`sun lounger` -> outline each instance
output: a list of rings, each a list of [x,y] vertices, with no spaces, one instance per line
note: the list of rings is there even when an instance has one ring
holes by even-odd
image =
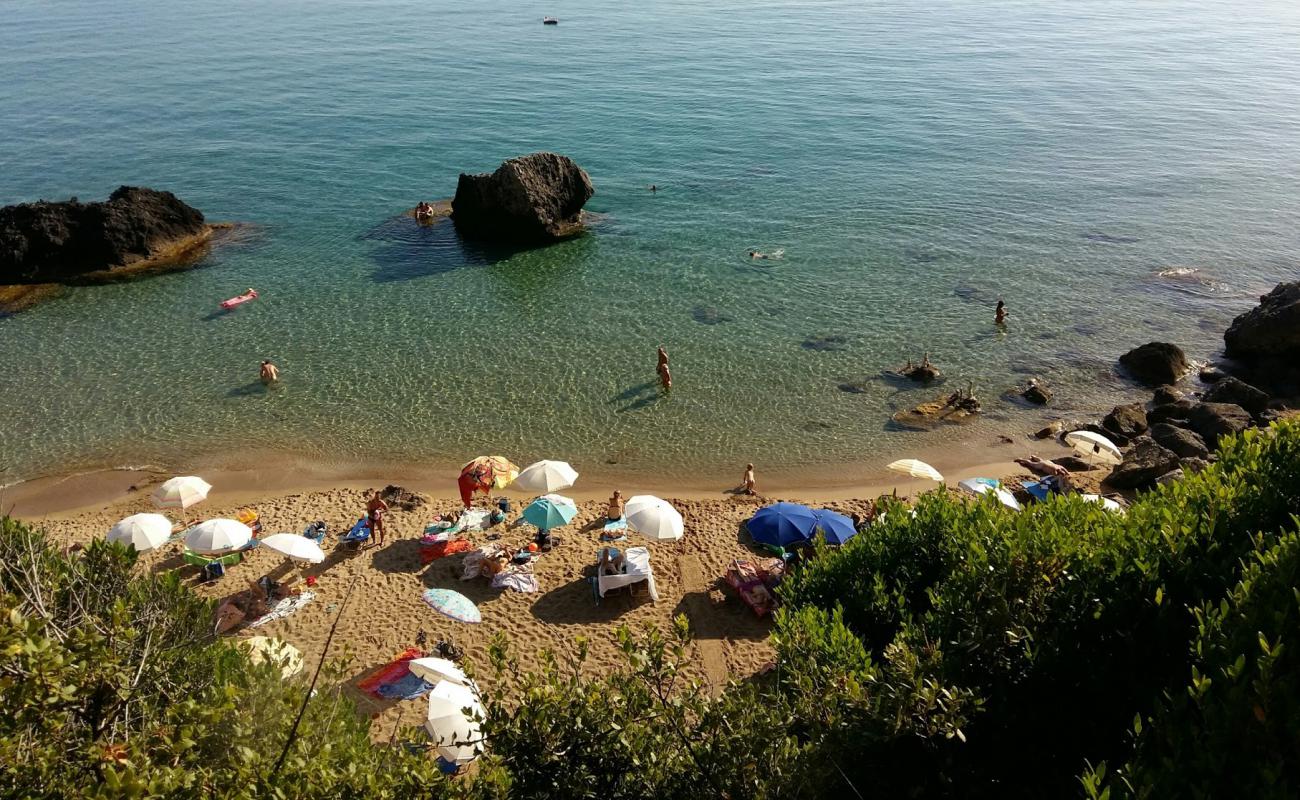
[[[611,590],[643,582],[647,584],[652,601],[657,602],[659,598],[650,561],[648,549],[643,547],[627,548],[624,554],[624,563],[621,571],[616,571],[610,567],[598,567],[596,579],[597,596],[602,598]]]

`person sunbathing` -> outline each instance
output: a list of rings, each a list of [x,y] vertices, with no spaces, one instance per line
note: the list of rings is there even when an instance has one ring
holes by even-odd
[[[1016,463],[1024,467],[1034,474],[1044,476],[1052,476],[1065,479],[1070,477],[1069,471],[1064,467],[1052,461],[1043,459],[1036,455],[1032,455],[1026,459],[1016,459]]]
[[[624,506],[620,491],[615,490],[612,495],[608,503],[606,515],[607,521],[614,522],[622,520],[624,512]]]

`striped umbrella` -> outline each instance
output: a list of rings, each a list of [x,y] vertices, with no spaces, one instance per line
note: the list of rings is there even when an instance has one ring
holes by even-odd
[[[433,588],[425,591],[422,596],[425,602],[436,610],[454,620],[469,623],[480,623],[482,619],[480,611],[474,603],[461,593],[447,589]]]
[[[489,493],[494,489],[501,489],[513,482],[519,473],[519,468],[502,456],[479,456],[463,466],[458,479],[458,485],[462,500],[467,508],[471,505],[472,495],[476,492]]]

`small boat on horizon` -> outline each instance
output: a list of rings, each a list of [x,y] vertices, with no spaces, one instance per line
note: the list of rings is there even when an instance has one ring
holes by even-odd
[[[558,18],[548,16],[543,18],[543,25],[558,25]]]

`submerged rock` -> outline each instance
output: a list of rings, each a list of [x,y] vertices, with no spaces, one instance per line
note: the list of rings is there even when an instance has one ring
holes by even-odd
[[[714,325],[734,321],[734,317],[719,311],[715,306],[695,306],[692,311],[692,317],[696,322],[707,325]]]
[[[1185,355],[1181,349],[1175,345],[1163,342],[1150,342],[1127,352],[1118,359],[1121,365],[1138,381],[1156,386],[1176,383],[1188,369],[1188,363]]]
[[[916,430],[929,430],[942,423],[957,424],[971,421],[980,413],[981,403],[968,391],[958,391],[946,397],[917,405],[913,408],[895,413],[892,418],[899,425]]]
[[[904,366],[894,370],[891,374],[919,383],[930,383],[940,378],[942,374],[940,370],[930,362],[927,352],[919,364],[915,364],[909,359]]]
[[[581,232],[581,210],[595,191],[588,175],[571,158],[553,153],[542,152],[507,160],[494,173],[474,175],[461,174],[452,204],[451,216],[458,230],[465,236],[491,241],[530,244],[553,242]]]
[[[211,232],[202,213],[178,199],[173,193],[146,188],[121,186],[104,202],[82,203],[74,198],[68,201],[27,203],[0,208],[0,284],[58,283],[78,280],[94,274],[121,271],[157,259],[178,256],[202,243]]]
[[[1031,403],[1038,405],[1045,405],[1052,399],[1053,395],[1052,391],[1044,384],[1036,380],[1031,380],[1028,385],[1020,394],[1022,398]]]
[[[846,350],[847,338],[840,335],[827,335],[823,336],[814,336],[806,338],[801,345],[804,349],[816,351],[841,351]]]

